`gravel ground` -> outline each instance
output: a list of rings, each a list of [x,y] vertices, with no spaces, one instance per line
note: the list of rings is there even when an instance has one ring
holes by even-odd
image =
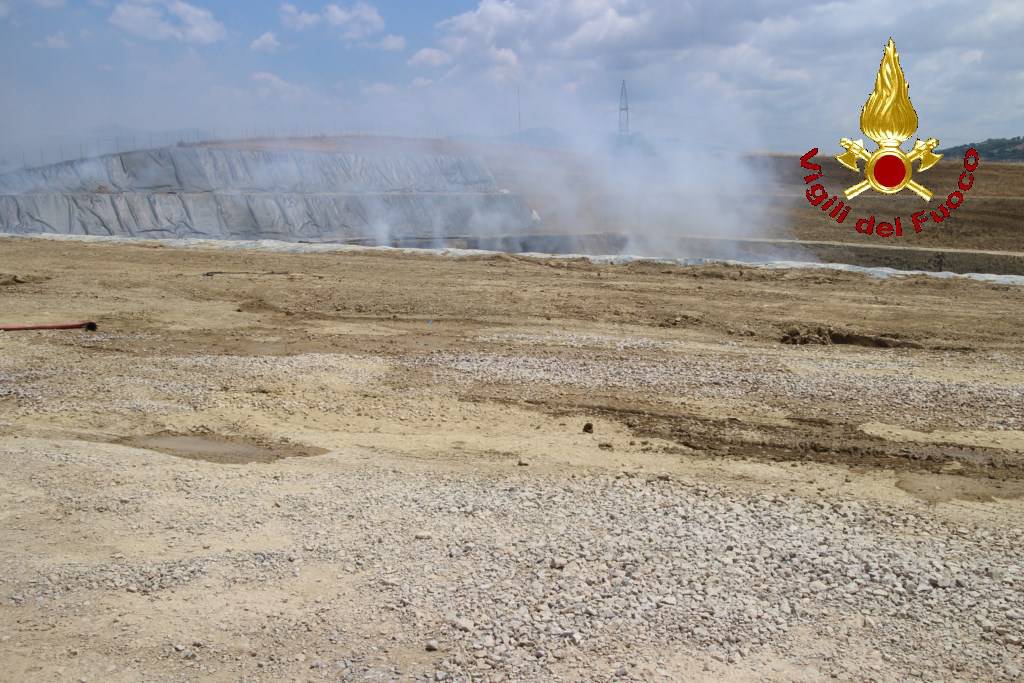
[[[666,392],[694,399],[742,399],[767,402],[780,395],[809,406],[811,414],[834,415],[837,404],[847,417],[869,419],[879,406],[899,406],[906,411],[901,419],[907,425],[934,425],[936,412],[956,416],[951,422],[960,428],[991,427],[1010,429],[1024,427],[1024,383],[1001,380],[997,375],[983,380],[960,381],[904,375],[898,383],[892,380],[892,371],[904,372],[913,369],[915,361],[860,353],[854,358],[806,359],[798,351],[768,358],[758,349],[713,354],[675,342],[670,356],[655,359],[595,354],[590,358],[482,353],[440,353],[412,359],[410,364],[451,371],[446,379],[474,383],[497,383],[550,386],[566,385],[584,389],[620,389],[635,392]],[[613,348],[620,350],[663,347],[644,339],[619,341]],[[582,346],[580,338],[570,338],[565,345],[570,349]]]
[[[161,668],[146,671],[146,680],[177,680],[207,674],[225,679],[306,677],[315,680],[678,680],[687,670],[709,676],[718,667],[764,672],[781,661],[802,680],[1020,680],[1024,631],[1024,566],[1020,561],[1022,529],[936,520],[925,507],[873,505],[841,496],[815,501],[784,493],[750,493],[655,472],[557,477],[522,472],[441,475],[401,463],[367,462],[359,453],[337,454],[278,467],[205,469],[142,451],[110,447],[98,456],[75,444],[56,446],[31,442],[0,449],[4,470],[17,473],[24,458],[36,460],[35,474],[10,476],[8,488],[32,487],[35,497],[49,497],[72,529],[93,526],[142,537],[145,529],[184,556],[155,561],[136,549],[77,561],[3,554],[0,576],[8,623],[19,625],[6,635],[7,654],[34,659],[50,674],[53,636],[75,629],[68,622],[94,615],[99,626],[111,618],[110,600],[93,596],[120,591],[145,613],[147,604],[159,613],[181,593],[199,589],[214,603],[308,573],[343,578],[361,597],[353,606],[329,584],[293,595],[299,613],[328,623],[327,634],[269,620],[261,628],[282,630],[251,655],[241,656],[228,644],[251,638],[252,624],[232,609],[191,624],[195,634],[149,626]],[[379,610],[392,622],[380,653],[422,650],[423,657],[398,664],[342,656],[350,631],[371,633]],[[66,477],[81,471],[87,480],[112,465],[129,469],[104,495]],[[245,549],[246,538],[276,528],[280,543],[274,550]],[[49,623],[51,634],[30,648],[23,640],[32,625]],[[95,647],[114,650],[128,635],[99,633]],[[25,510],[7,519],[20,532],[38,501],[27,500]],[[143,674],[133,663],[118,662],[117,681]],[[180,515],[169,525],[164,506],[172,500]]]
[[[782,683],[836,681],[1016,681],[1024,678],[1024,341],[1024,288],[937,278],[870,279],[855,274],[488,257],[462,259],[379,253],[289,254],[3,239],[0,304],[4,322],[96,319],[101,331],[0,333],[0,681],[175,682],[380,681],[738,681]],[[793,330],[840,330],[829,345],[782,343]],[[908,341],[904,348],[857,347],[849,342]]]

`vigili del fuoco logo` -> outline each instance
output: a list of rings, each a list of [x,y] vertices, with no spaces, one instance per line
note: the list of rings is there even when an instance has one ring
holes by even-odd
[[[933,192],[914,179],[914,162],[919,162],[917,172],[922,173],[936,165],[943,156],[933,152],[940,142],[935,138],[917,139],[909,152],[904,152],[902,146],[918,129],[918,116],[909,97],[909,87],[902,69],[894,41],[890,38],[885,48],[873,91],[861,111],[860,127],[865,136],[876,142],[877,150],[866,150],[863,140],[840,139],[840,145],[847,151],[835,157],[838,162],[855,173],[861,174],[860,162],[864,161],[863,180],[845,189],[844,195],[847,202],[870,189],[886,195],[894,195],[906,189],[911,191],[927,202],[933,198]],[[980,163],[979,153],[971,147],[965,154],[957,188],[936,209],[917,211],[910,216],[914,232],[921,233],[926,222],[941,223],[964,202],[964,194],[973,187],[975,171]],[[814,148],[801,157],[801,167],[812,172],[804,178],[807,199],[812,206],[820,208],[839,224],[843,224],[851,209],[837,196],[832,196],[819,181],[823,176],[821,166],[812,162],[819,149]],[[899,216],[891,222],[877,222],[873,216],[857,219],[855,228],[859,233],[887,238],[903,236],[903,222]]]

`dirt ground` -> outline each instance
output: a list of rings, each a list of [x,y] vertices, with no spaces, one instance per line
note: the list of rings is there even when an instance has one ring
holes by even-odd
[[[766,220],[767,233],[776,237],[874,244],[885,244],[893,241],[856,233],[854,219],[874,215],[880,220],[893,220],[898,216],[906,225],[914,212],[935,209],[954,191],[964,170],[963,159],[945,155],[937,165],[914,177],[936,194],[928,204],[909,191],[890,197],[868,191],[850,201],[851,213],[843,225],[838,225],[820,212],[812,211],[804,195],[803,171],[798,157],[778,155],[752,158],[751,162],[758,171],[776,177],[779,184],[779,201],[773,205]],[[992,162],[982,159],[972,187],[960,208],[940,224],[928,223],[921,233],[908,234],[892,243],[903,246],[1024,252],[1024,232],[1021,228],[1021,217],[1024,213],[1024,164]],[[858,181],[858,176],[834,161],[835,150],[823,149],[814,161],[822,166],[824,176],[821,181],[832,194],[840,195],[848,187]]]
[[[1024,536],[1024,287],[919,277],[883,280],[833,271],[592,264],[586,261],[498,256],[455,258],[388,253],[300,254],[188,249],[0,238],[0,324],[94,319],[99,330],[0,333],[0,681],[342,680],[1021,680]]]

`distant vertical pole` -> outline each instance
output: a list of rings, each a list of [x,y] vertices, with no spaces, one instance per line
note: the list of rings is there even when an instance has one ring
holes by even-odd
[[[620,92],[619,121],[619,134],[627,137],[630,133],[630,122],[628,96],[626,81],[623,79]]]

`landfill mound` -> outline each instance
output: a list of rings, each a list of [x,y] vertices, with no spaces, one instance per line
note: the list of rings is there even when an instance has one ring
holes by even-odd
[[[162,238],[272,239],[298,241],[384,244],[411,239],[441,240],[452,235],[499,235],[531,232],[538,226],[536,215],[518,195],[499,189],[488,167],[476,157],[417,153],[375,154],[180,146],[79,160],[0,175],[0,232],[21,234],[46,233]]]

